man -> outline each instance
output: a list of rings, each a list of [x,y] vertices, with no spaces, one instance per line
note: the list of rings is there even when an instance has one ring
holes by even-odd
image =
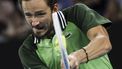
[[[63,13],[67,22],[67,25],[63,26],[62,30],[66,40],[66,50],[67,48],[69,62],[71,69],[112,69],[112,67],[107,55],[107,54],[111,49],[112,48],[109,39],[108,35],[105,29],[102,25],[105,25],[111,22],[98,14],[94,11],[83,4],[80,3],[73,6],[63,10]],[[58,10],[57,1],[55,0],[21,0],[20,2],[26,18],[28,22],[32,27],[33,31],[33,34],[28,37],[24,42],[22,46],[20,47],[19,51],[19,55],[22,63],[25,69],[63,69],[63,63],[59,62],[61,61],[59,46],[56,39],[53,27],[53,23],[52,18],[51,16],[53,12],[57,12]]]

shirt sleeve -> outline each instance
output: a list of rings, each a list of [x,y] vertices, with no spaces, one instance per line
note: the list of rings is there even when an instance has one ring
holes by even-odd
[[[71,7],[64,9],[63,12],[65,16],[65,19],[66,17],[67,21],[70,21],[76,24],[82,31],[86,33],[89,29],[98,25],[100,25],[109,26],[111,23],[111,21],[97,13],[97,12],[89,8],[85,5],[81,3],[79,3]]]
[[[25,69],[48,69],[46,65],[41,61],[34,51],[25,47],[26,46],[21,46],[19,49],[19,56],[21,61],[24,68]]]

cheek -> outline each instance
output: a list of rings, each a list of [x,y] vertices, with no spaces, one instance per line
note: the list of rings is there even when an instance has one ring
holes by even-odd
[[[32,22],[30,18],[26,17],[25,18],[28,24],[32,24],[30,23]]]
[[[49,23],[51,22],[51,13],[48,12],[46,16],[45,17],[45,18],[48,24]]]
[[[45,16],[42,20],[42,22],[50,24],[51,20],[51,17],[47,16]]]
[[[52,21],[51,18],[49,18],[46,20],[49,26],[51,26]]]

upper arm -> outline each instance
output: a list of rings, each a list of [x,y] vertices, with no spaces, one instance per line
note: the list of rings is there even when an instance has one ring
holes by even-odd
[[[97,25],[99,26],[96,26],[88,30],[87,35],[90,40],[91,40],[97,37],[105,37],[109,38],[108,34],[106,30],[102,25]]]
[[[108,34],[106,30],[103,26],[99,25],[97,26],[96,26],[88,30],[87,35],[89,39],[92,43],[96,44],[96,45],[99,44],[104,47],[104,48],[106,51],[110,51],[112,48],[111,42],[110,42]],[[94,42],[95,42],[96,43],[94,43]]]

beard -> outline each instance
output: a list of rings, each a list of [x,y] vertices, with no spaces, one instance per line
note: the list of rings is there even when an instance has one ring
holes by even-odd
[[[33,35],[38,38],[40,39],[45,37],[48,36],[53,29],[53,27],[52,23],[48,24],[49,23],[41,23],[37,25],[38,26],[33,27]]]

